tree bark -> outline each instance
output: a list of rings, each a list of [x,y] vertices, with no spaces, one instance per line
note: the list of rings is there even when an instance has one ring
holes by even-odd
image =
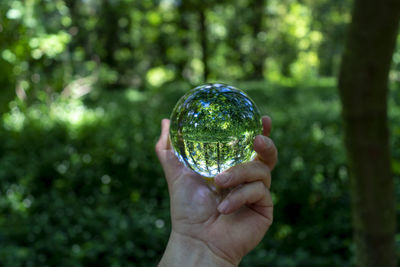
[[[391,170],[387,112],[388,76],[397,35],[400,15],[400,0],[355,0],[352,15],[352,21],[349,28],[339,76],[339,89],[342,105],[342,115],[345,127],[345,141],[349,163],[354,235],[356,246],[356,265],[365,267],[374,266],[397,266],[395,246],[396,214],[393,177]]]

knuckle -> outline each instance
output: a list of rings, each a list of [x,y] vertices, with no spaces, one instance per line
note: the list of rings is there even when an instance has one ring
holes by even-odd
[[[154,148],[157,155],[159,156],[159,154],[163,148],[163,143],[161,139],[161,137],[158,142],[156,144]]]
[[[238,165],[231,168],[226,172],[227,176],[226,184],[230,184],[235,183],[239,181],[240,181],[241,175],[240,176],[241,171],[239,170],[243,167],[240,165]]]
[[[265,185],[262,181],[258,181],[254,183],[256,184],[254,185],[256,190],[258,191],[256,192],[261,192],[265,194],[266,193],[265,190]]]
[[[159,149],[160,151],[160,147],[161,145],[160,140],[156,143],[155,147],[154,147],[156,152],[158,153]]]
[[[273,223],[274,219],[272,215],[270,218],[268,218],[267,222],[266,220],[266,224],[269,228]]]
[[[255,176],[257,176],[257,179],[260,180],[265,181],[269,179],[270,173],[270,169],[264,162],[258,161],[254,163],[254,168]]]
[[[268,174],[270,171],[270,169],[264,162],[258,161],[256,166],[263,175]]]

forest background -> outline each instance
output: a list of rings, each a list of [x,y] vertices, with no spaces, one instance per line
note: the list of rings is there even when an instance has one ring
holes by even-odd
[[[352,266],[356,263],[353,237],[348,164],[344,142],[344,129],[337,81],[353,4],[351,0],[240,0],[236,1],[152,0],[2,0],[0,6],[0,266],[155,266],[160,258],[167,242],[170,229],[168,192],[162,171],[153,149],[160,131],[160,119],[169,117],[177,100],[190,89],[205,82],[224,82],[244,90],[273,121],[272,138],[279,149],[279,163],[273,172],[272,193],[275,206],[274,223],[261,244],[243,260],[242,266]],[[395,195],[400,198],[400,153],[398,149],[400,140],[400,42],[396,43],[389,75],[389,114],[391,158],[390,162],[395,184]],[[400,234],[395,234],[397,256],[400,252]],[[400,216],[400,205],[396,204],[396,217]]]

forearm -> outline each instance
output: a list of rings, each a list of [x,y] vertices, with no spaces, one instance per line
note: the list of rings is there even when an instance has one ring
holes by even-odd
[[[170,237],[168,243],[166,250],[159,264],[159,267],[186,266],[204,266],[211,267],[215,266],[222,267],[231,267],[236,265],[214,254],[207,245],[203,242],[190,237],[185,236],[176,232],[172,232]]]

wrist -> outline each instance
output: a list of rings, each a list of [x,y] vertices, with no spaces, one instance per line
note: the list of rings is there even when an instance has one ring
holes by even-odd
[[[175,266],[205,266],[210,267],[214,266],[223,267],[227,266],[228,267],[237,266],[238,264],[231,263],[231,262],[215,254],[208,246],[205,242],[176,232],[172,231],[168,242],[167,247],[161,260],[158,267]]]

